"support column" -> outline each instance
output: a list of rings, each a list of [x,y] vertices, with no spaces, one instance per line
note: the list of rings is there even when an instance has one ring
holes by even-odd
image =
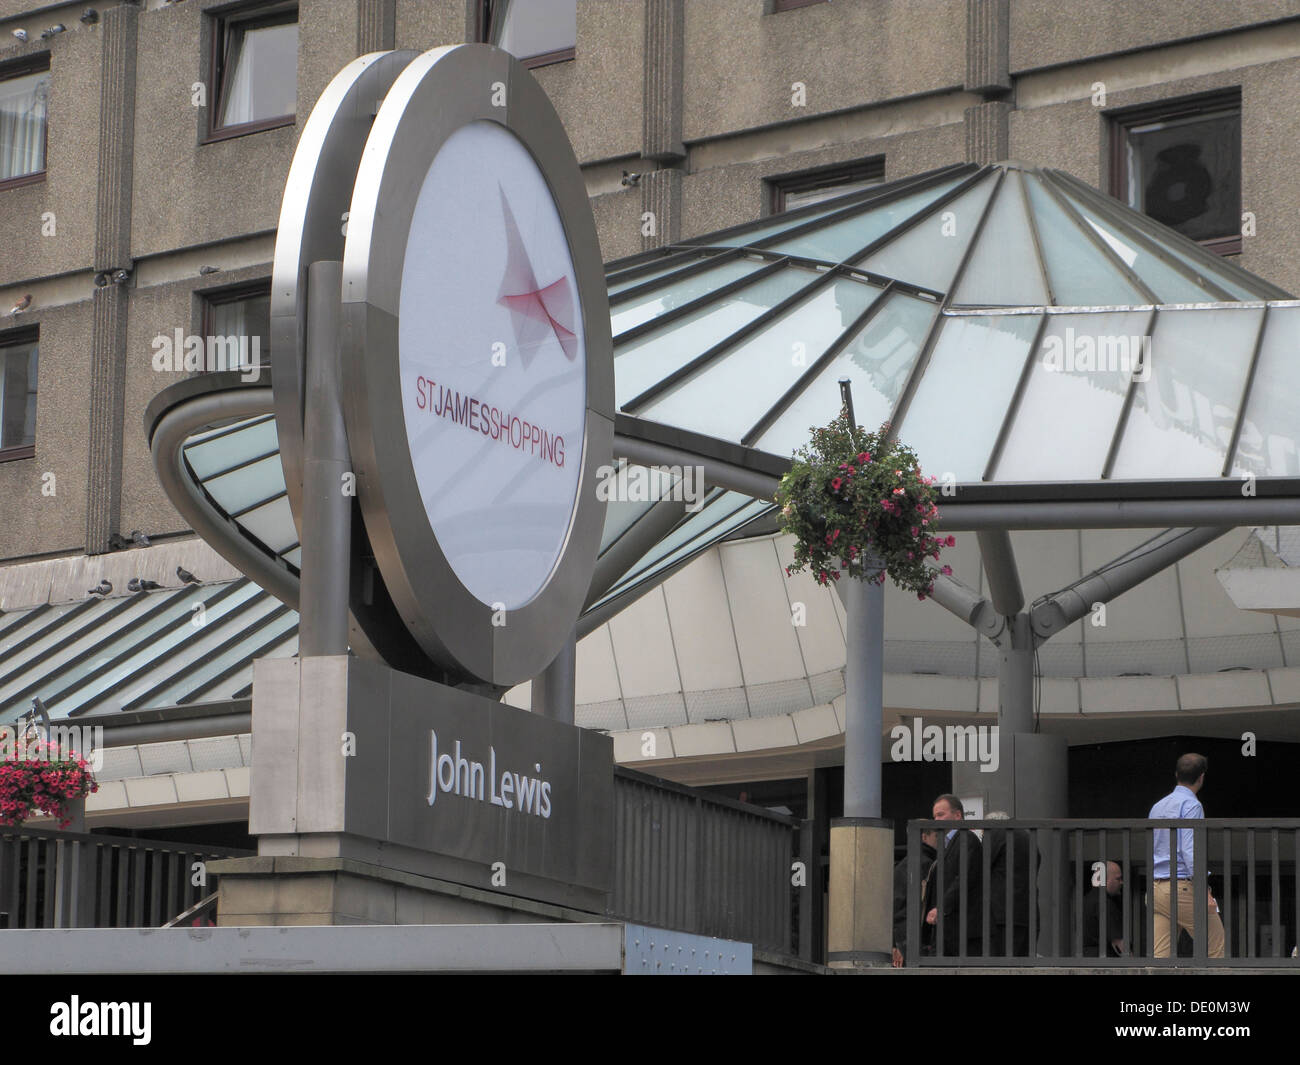
[[[576,629],[569,636],[560,652],[547,668],[533,680],[532,711],[561,723],[571,725],[575,723],[576,661]]]
[[[319,261],[308,266],[303,503],[299,657],[348,654],[348,620],[352,497],[344,493],[344,478],[351,470],[342,406],[339,352],[342,264],[336,261]]]
[[[845,602],[847,618],[846,652],[845,749],[844,813],[845,818],[879,818],[881,814],[881,780],[882,770],[884,585],[862,580],[848,580],[845,587]]]
[[[881,819],[884,599],[883,585],[861,580],[849,580],[844,589],[846,616],[845,782],[844,817],[833,820],[830,833],[831,867],[828,964],[837,967],[881,966],[890,964],[892,931],[892,881],[894,833],[892,823]]]

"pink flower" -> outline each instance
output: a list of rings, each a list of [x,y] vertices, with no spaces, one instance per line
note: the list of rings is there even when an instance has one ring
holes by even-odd
[[[911,536],[915,538],[919,535],[919,528],[913,525],[910,529]]]
[[[841,478],[836,477],[832,479],[830,483],[832,491],[838,492],[841,488],[842,482]]]
[[[857,455],[857,461],[860,463],[869,463],[872,457],[870,453],[864,451]]]
[[[944,542],[948,547],[954,547],[956,543],[954,536],[950,534],[946,538]]]
[[[896,496],[905,494],[905,490],[900,487],[893,490],[892,494]]]
[[[951,565],[945,565],[941,568],[941,572],[945,575],[951,575],[953,571]]]

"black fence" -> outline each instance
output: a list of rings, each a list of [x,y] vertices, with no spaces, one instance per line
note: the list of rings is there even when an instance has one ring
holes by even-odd
[[[198,845],[187,845],[104,835],[9,827],[0,829],[0,928],[160,927],[212,894],[214,878],[207,875],[206,862],[212,859],[249,856],[255,852]]]
[[[1297,890],[1297,855],[1300,851],[1300,820],[1027,820],[909,821],[907,833],[905,914],[895,913],[896,940],[907,965],[1054,966],[1300,966],[1293,953],[1300,924],[1300,894]],[[933,863],[927,866],[921,834],[937,832]],[[1157,840],[1166,858],[1158,865]],[[1177,879],[1168,879],[1177,862]]]
[[[790,955],[796,954],[797,898],[791,877],[799,843],[798,820],[619,767],[615,773],[615,877],[608,915],[637,923],[751,943],[757,948]],[[205,873],[208,859],[251,856],[251,851],[39,829],[0,828],[0,928],[117,927],[160,927],[184,914],[183,922],[208,918],[216,878]]]
[[[748,942],[757,948],[788,955],[796,955],[793,868],[798,842],[798,821],[770,811],[705,793],[620,767],[615,770],[615,877],[609,916],[663,928]]]

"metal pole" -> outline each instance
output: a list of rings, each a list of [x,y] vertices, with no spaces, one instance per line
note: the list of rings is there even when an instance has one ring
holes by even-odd
[[[318,261],[308,267],[308,281],[304,431],[304,464],[299,653],[301,657],[347,654],[352,495],[344,492],[351,466],[343,417],[339,350],[342,268],[339,261]]]
[[[559,654],[534,681],[533,694],[533,711],[553,720],[573,726],[575,719],[576,662],[576,629],[571,632]]]
[[[846,662],[844,817],[849,818],[880,818],[882,769],[884,585],[865,580],[849,579],[844,590],[847,619]]]

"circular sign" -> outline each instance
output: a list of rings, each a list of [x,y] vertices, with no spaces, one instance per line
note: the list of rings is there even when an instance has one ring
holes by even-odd
[[[585,342],[573,264],[560,218],[545,179],[523,144],[504,125],[479,120],[457,129],[441,146],[423,182],[412,218],[402,275],[398,353],[405,429],[423,506],[435,536],[456,576],[481,603],[516,610],[542,590],[564,547],[577,495],[586,405]]]
[[[410,633],[430,657],[446,669],[494,684],[514,684],[537,675],[562,650],[585,603],[603,526],[604,505],[595,492],[598,467],[610,463],[613,435],[612,342],[603,267],[585,185],[562,125],[543,90],[514,57],[489,45],[461,45],[421,54],[398,76],[377,115],[357,173],[344,254],[343,335],[345,418],[366,530],[385,584]]]

